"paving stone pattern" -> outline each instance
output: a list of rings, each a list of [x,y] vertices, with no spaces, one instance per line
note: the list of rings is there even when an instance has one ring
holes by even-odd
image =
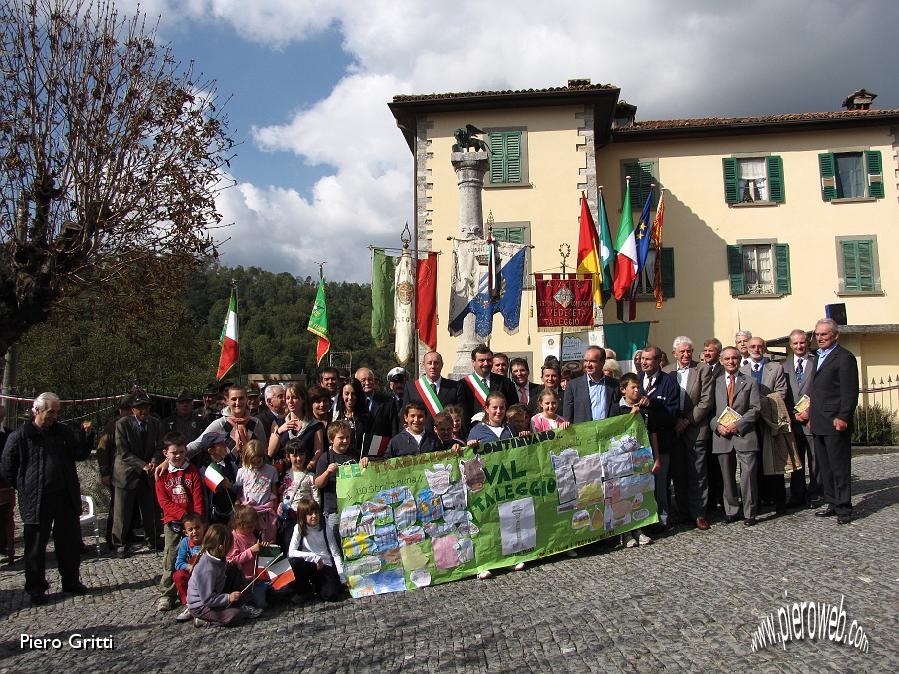
[[[529,565],[525,571],[499,573],[489,582],[472,579],[431,588],[333,604],[274,605],[258,619],[234,630],[174,623],[175,612],[155,612],[159,556],[146,551],[124,560],[93,556],[82,561],[82,581],[98,590],[84,597],[61,596],[56,569],[50,569],[51,595],[47,606],[30,607],[22,592],[22,563],[0,568],[0,671],[290,671],[591,672],[721,671],[790,672],[899,671],[899,536],[899,452],[855,457],[853,464],[855,521],[846,527],[802,509],[773,520],[765,514],[754,529],[714,519],[711,531],[681,530],[645,548],[624,550],[607,543],[581,549],[579,559],[560,557]],[[831,642],[802,641],[751,652],[751,634],[765,617],[787,601],[839,602],[842,595],[849,622],[856,620],[869,638],[868,654]],[[75,650],[64,644],[73,633],[114,637],[115,650]],[[61,650],[21,650],[20,633],[63,640]]]

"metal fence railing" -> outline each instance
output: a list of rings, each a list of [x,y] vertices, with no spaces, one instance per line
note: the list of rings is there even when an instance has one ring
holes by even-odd
[[[873,446],[895,445],[897,440],[896,418],[899,407],[899,373],[894,377],[889,375],[886,380],[874,378],[860,390],[853,437],[853,444]]]

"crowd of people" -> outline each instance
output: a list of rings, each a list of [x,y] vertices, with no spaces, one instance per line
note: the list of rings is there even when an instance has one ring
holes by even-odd
[[[842,524],[851,522],[850,439],[859,386],[855,357],[838,343],[839,328],[831,319],[821,319],[812,333],[818,348],[813,352],[808,331],[792,330],[787,360],[776,362],[767,356],[765,340],[746,331],[737,332],[733,347],[708,338],[697,360],[693,341],[684,335],[673,340],[671,363],[661,348],[650,344],[633,355],[635,372],[622,373],[613,351],[590,345],[580,362],[562,364],[551,356],[541,366],[539,382],[532,381],[528,362],[479,345],[471,353],[471,373],[459,380],[443,377],[444,358],[435,350],[424,355],[421,378],[411,380],[403,368],[389,370],[385,391],[373,370],[363,367],[344,380],[337,369],[325,366],[312,386],[269,384],[261,391],[236,384],[208,387],[200,410],[187,390],[176,399],[174,415],[162,420],[151,414],[151,397],[139,390],[121,400],[118,418],[106,425],[95,442],[89,422],[73,430],[58,420],[60,399],[47,391],[34,400],[32,417],[6,439],[0,473],[17,490],[24,529],[25,589],[34,604],[46,602],[45,552],[52,531],[63,592],[87,593],[79,577],[80,491],[74,461],[85,459],[96,444],[100,477],[112,494],[106,536],[111,553],[125,559],[142,540],[163,553],[157,610],[179,609],[176,620],[228,626],[259,615],[272,598],[339,600],[346,593],[339,532],[336,477],[340,466],[456,448],[627,414],[641,414],[653,449],[658,525],[622,536],[623,547],[645,545],[683,523],[708,531],[713,510],[723,510],[722,522],[754,526],[765,507],[780,515],[790,508],[811,507]],[[288,560],[295,579],[283,588],[259,571],[279,558]]]

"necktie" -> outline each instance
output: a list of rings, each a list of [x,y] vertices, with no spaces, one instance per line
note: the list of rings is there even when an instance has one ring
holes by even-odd
[[[489,382],[487,378],[485,377],[486,378],[482,378],[482,382],[485,388],[489,390]]]
[[[727,388],[728,402],[728,406],[732,406],[734,397],[734,379],[733,375],[727,375]]]
[[[797,383],[800,384],[802,383],[803,375],[803,370],[802,361],[801,359],[797,361],[796,370],[796,375]]]
[[[760,367],[760,363],[753,363],[753,376],[757,383],[761,383],[760,379],[761,379]]]
[[[527,405],[528,403],[528,393],[526,385],[519,385],[519,403]]]
[[[372,411],[373,403],[373,397],[369,396],[371,397],[368,397],[368,409],[370,413]]]

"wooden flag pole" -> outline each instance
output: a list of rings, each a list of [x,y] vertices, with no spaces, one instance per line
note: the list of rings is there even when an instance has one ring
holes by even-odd
[[[562,260],[561,264],[562,272],[562,277],[563,282],[566,272],[566,263],[567,259],[570,255],[571,248],[569,244],[564,243],[559,246],[559,250]],[[559,359],[559,366],[562,367],[563,363],[562,356],[563,356],[564,338],[564,320],[563,324],[560,328]],[[561,375],[561,368],[560,370],[560,377]]]
[[[265,572],[277,561],[284,556],[282,552],[272,559],[272,561],[267,565],[262,570],[257,572],[254,577],[250,582],[240,593],[241,595],[255,583],[262,575]]]

